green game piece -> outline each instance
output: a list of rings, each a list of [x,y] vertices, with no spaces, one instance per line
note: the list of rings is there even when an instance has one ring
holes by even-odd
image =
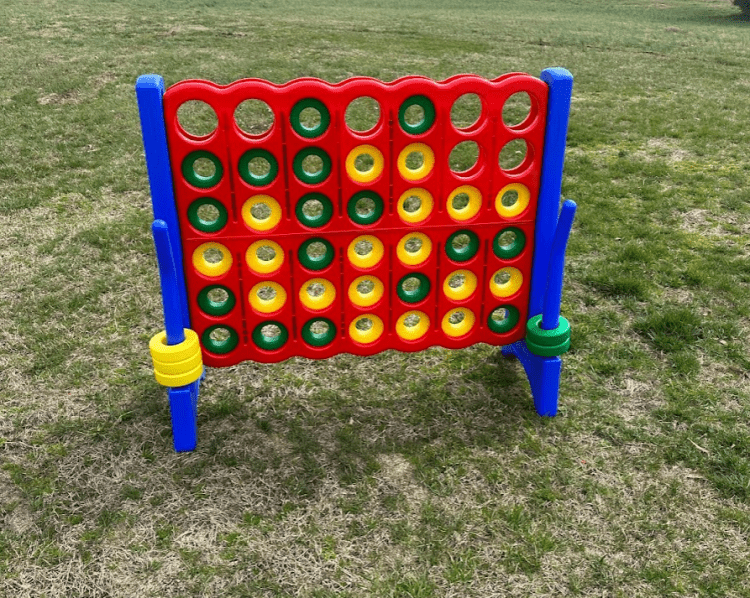
[[[323,134],[327,128],[330,122],[330,114],[327,108],[321,101],[312,98],[309,98],[298,101],[291,110],[290,121],[293,129],[301,136],[307,138],[314,138]],[[320,114],[320,122],[316,127],[309,128],[302,124],[300,117],[302,112],[307,108],[313,108]]]
[[[191,203],[187,212],[190,223],[198,230],[202,232],[211,233],[221,230],[226,224],[228,220],[228,212],[221,202],[215,199],[208,197],[198,199]],[[214,220],[205,220],[200,217],[199,210],[205,205],[209,205],[213,207],[218,211],[218,217]]]
[[[384,204],[382,198],[376,193],[372,191],[361,191],[352,196],[347,205],[347,212],[351,220],[357,224],[364,225],[374,224],[382,215],[384,210]],[[361,214],[357,212],[357,203],[363,199],[369,199],[373,201],[375,208],[366,214]]]
[[[189,153],[182,162],[182,173],[187,182],[196,187],[201,188],[209,188],[218,184],[222,177],[223,173],[223,167],[220,160],[213,153],[203,150],[200,150]],[[196,172],[194,167],[195,162],[200,159],[209,159],[214,165],[215,169],[213,174],[208,176],[201,175]]]
[[[311,228],[318,228],[323,226],[329,222],[333,214],[333,204],[326,196],[319,193],[309,193],[302,197],[296,205],[295,212],[298,219],[302,224]],[[320,214],[315,216],[310,216],[303,211],[305,203],[312,200],[316,200],[320,202],[323,208]]]
[[[560,316],[557,328],[550,330],[543,330],[541,326],[542,314],[533,317],[527,322],[526,333],[526,345],[530,352],[536,355],[547,357],[558,356],[566,352],[570,346],[570,325],[567,319]]]
[[[322,182],[330,175],[332,166],[331,159],[325,151],[316,147],[309,147],[303,149],[298,152],[293,161],[293,170],[298,179],[304,183],[315,184]],[[322,167],[318,172],[312,173],[305,170],[303,166],[304,160],[311,156],[319,157],[322,162]]]
[[[236,302],[233,292],[227,287],[219,285],[213,285],[204,288],[198,295],[198,303],[201,310],[210,315],[215,316],[222,316],[228,314],[233,308]],[[228,297],[223,301],[215,301],[210,298],[212,291],[223,291]]]
[[[221,324],[208,327],[203,333],[201,338],[203,346],[209,351],[216,354],[225,354],[230,352],[238,345],[239,339],[238,334],[231,328],[225,325]],[[211,337],[212,333],[218,330],[228,331],[229,335],[225,340],[217,341]]]
[[[335,338],[336,334],[336,330],[335,326],[331,320],[324,318],[315,318],[308,321],[302,328],[302,336],[305,342],[316,347],[320,347],[330,344]],[[323,333],[317,333],[312,330],[313,325],[320,322],[325,323],[328,327],[327,331]]]
[[[420,95],[416,95],[409,98],[403,102],[399,110],[398,118],[402,129],[408,134],[417,135],[426,132],[433,125],[435,118],[435,108],[431,101],[426,96]],[[422,108],[424,115],[422,120],[415,124],[411,124],[406,121],[405,117],[407,109],[415,105]]]
[[[255,344],[260,348],[268,351],[272,351],[281,348],[286,342],[288,338],[288,332],[285,326],[281,323],[277,321],[268,321],[260,323],[253,331],[252,338]],[[274,325],[279,328],[280,334],[276,336],[265,336],[262,331],[264,326]]]
[[[506,333],[513,329],[518,322],[520,317],[518,309],[516,307],[509,305],[501,305],[491,312],[487,319],[488,326],[492,331],[499,334]],[[492,314],[499,309],[505,309],[507,312],[507,317],[500,321],[493,319]]]
[[[243,154],[238,163],[239,174],[244,181],[253,186],[260,187],[270,184],[275,178],[278,172],[278,163],[275,157],[271,153],[266,150],[255,148],[247,151]],[[258,175],[250,171],[250,162],[255,158],[260,158],[266,161],[269,166],[268,172],[262,175]]]
[[[400,299],[407,303],[417,303],[426,298],[430,290],[430,281],[428,277],[421,273],[415,273],[406,274],[398,283],[397,288],[397,294]],[[415,277],[420,283],[416,289],[410,290],[405,290],[403,287],[404,281]]]
[[[475,256],[479,248],[479,240],[476,234],[469,230],[461,230],[454,233],[449,237],[445,246],[446,253],[451,260],[458,262],[468,261]],[[465,235],[469,237],[469,243],[465,246],[457,250],[453,245],[453,241],[460,235]]]
[[[525,247],[526,239],[523,231],[515,227],[507,227],[498,232],[493,241],[493,251],[498,258],[503,259],[510,259],[519,255]],[[508,245],[500,245],[500,237],[506,233],[513,233],[515,237],[512,243]]]
[[[335,256],[334,248],[330,242],[323,238],[311,238],[302,243],[298,251],[298,258],[300,262],[305,268],[315,271],[325,269],[333,260]],[[310,256],[307,249],[314,243],[322,243],[325,247],[325,253],[320,256]]]

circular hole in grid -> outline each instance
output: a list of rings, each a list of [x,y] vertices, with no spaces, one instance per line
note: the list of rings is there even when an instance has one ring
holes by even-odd
[[[239,104],[235,110],[234,116],[237,126],[246,134],[252,136],[261,136],[268,132],[271,128],[274,122],[274,113],[265,101],[254,99],[248,99]]]
[[[526,141],[522,139],[514,139],[505,145],[502,149],[499,155],[499,162],[500,168],[507,171],[515,169],[522,165],[526,158],[528,147]]]
[[[267,177],[271,170],[271,164],[265,157],[257,156],[251,159],[248,163],[248,171],[254,176],[260,178]]]
[[[314,335],[318,335],[320,336],[328,334],[331,327],[327,321],[323,320],[315,320],[310,326],[310,330]]]
[[[308,218],[312,220],[316,220],[322,216],[324,209],[323,203],[320,200],[312,198],[305,201],[302,206],[302,213]]]
[[[180,105],[177,112],[177,119],[181,128],[190,135],[196,137],[204,137],[209,135],[215,131],[218,125],[217,115],[210,105],[200,100],[189,100]]]
[[[316,282],[307,286],[306,291],[309,297],[316,298],[322,296],[325,292],[325,286],[320,283]]]
[[[269,262],[276,258],[276,252],[274,248],[268,245],[264,245],[256,248],[256,255],[258,259],[265,262]]]
[[[373,280],[366,279],[359,282],[356,288],[359,293],[363,295],[366,295],[370,293],[374,290],[376,285]]]
[[[467,93],[459,97],[454,103],[451,109],[451,123],[458,129],[466,129],[471,127],[478,122],[482,112],[482,104],[481,100],[477,94]]]
[[[363,257],[369,255],[373,250],[373,245],[368,239],[363,239],[358,242],[355,246],[355,251],[358,255]]]
[[[308,106],[301,110],[299,114],[299,121],[302,127],[309,130],[314,130],[321,126],[322,117],[320,111],[314,107]]]
[[[502,205],[506,208],[512,208],[518,203],[519,199],[519,194],[515,189],[510,189],[503,194],[501,201]]]
[[[231,332],[229,329],[222,327],[216,327],[211,330],[209,337],[213,343],[215,343],[218,345],[222,345],[228,341],[232,336]]]
[[[207,292],[207,297],[209,301],[215,304],[219,307],[223,307],[229,300],[230,296],[227,290],[221,287],[214,287]]]
[[[460,324],[465,318],[465,314],[461,311],[456,311],[451,314],[449,318],[449,322],[454,325]]]
[[[470,201],[470,196],[466,193],[462,193],[456,194],[452,201],[452,205],[453,209],[458,210],[463,210],[469,205]]]
[[[404,200],[403,207],[404,210],[409,213],[414,213],[418,211],[422,206],[422,202],[421,198],[415,195],[411,195]]]
[[[420,279],[414,276],[410,276],[403,280],[401,284],[402,290],[406,293],[413,294],[417,292],[420,288],[422,283]]]
[[[308,244],[305,250],[308,257],[312,260],[319,260],[323,258],[327,253],[328,249],[325,244],[321,241],[313,241],[312,243]]]
[[[503,107],[502,115],[503,121],[507,127],[512,128],[517,127],[525,122],[529,116],[531,111],[531,100],[528,92],[517,92],[510,96],[506,101]]]
[[[260,202],[252,206],[250,210],[251,215],[256,219],[261,221],[267,219],[271,216],[272,212],[271,208],[264,202]]]
[[[409,253],[416,254],[422,249],[423,243],[422,239],[415,237],[410,237],[404,245],[404,249]]]
[[[203,256],[206,262],[210,264],[217,264],[221,262],[224,258],[223,252],[219,249],[215,247],[210,247],[204,251]]]
[[[376,209],[376,204],[374,200],[370,197],[365,196],[358,199],[355,204],[355,210],[358,215],[363,218],[367,218],[372,216]]]
[[[506,307],[501,307],[496,309],[492,312],[490,317],[494,322],[498,324],[502,324],[508,320],[510,316],[510,312]]]
[[[505,270],[501,270],[494,275],[494,282],[498,285],[504,285],[508,283],[511,279],[511,274]]]
[[[264,286],[257,290],[257,295],[261,300],[266,301],[270,301],[274,299],[277,295],[277,290],[270,286]]]
[[[215,205],[208,203],[204,203],[199,206],[196,212],[198,217],[201,222],[208,226],[213,226],[218,222],[221,216],[221,213]]]
[[[405,318],[403,322],[404,326],[408,328],[412,328],[420,324],[421,319],[419,315],[415,314],[411,314]]]
[[[279,326],[275,324],[265,324],[261,329],[261,335],[267,339],[271,340],[275,340],[281,336],[282,332]]]
[[[449,166],[452,171],[460,174],[471,170],[477,163],[479,159],[479,147],[477,143],[473,141],[464,141],[457,144],[452,150],[449,156]]]
[[[363,174],[369,173],[374,167],[375,160],[371,154],[367,153],[360,153],[355,159],[354,166],[357,171]]]
[[[409,125],[413,127],[417,127],[421,125],[425,120],[425,112],[423,107],[417,104],[411,104],[404,112],[403,118],[405,122]]]
[[[465,233],[461,233],[451,238],[451,245],[455,251],[460,253],[464,251],[471,244],[471,239],[469,235]]]
[[[370,318],[366,317],[362,317],[357,320],[355,324],[356,329],[363,332],[368,331],[373,328],[373,322]]]
[[[451,288],[455,289],[459,288],[464,285],[466,278],[464,274],[459,273],[452,276],[448,282],[448,284]]]
[[[368,96],[363,96],[353,100],[348,106],[345,113],[345,121],[350,130],[357,133],[365,133],[373,129],[378,123],[380,119],[380,105],[376,100]]]
[[[517,236],[516,232],[512,230],[505,230],[499,235],[498,240],[498,244],[500,248],[506,250],[513,246],[514,243],[516,242]]]
[[[419,169],[423,166],[425,161],[425,157],[423,153],[419,151],[411,151],[407,156],[405,162],[406,168],[415,171]]]
[[[193,163],[193,170],[198,177],[206,178],[210,178],[214,176],[216,172],[216,167],[215,163],[211,160],[205,157],[201,157],[196,159]]]
[[[320,156],[313,154],[304,157],[301,164],[303,170],[308,176],[315,177],[319,176],[322,172],[324,167],[323,159]]]

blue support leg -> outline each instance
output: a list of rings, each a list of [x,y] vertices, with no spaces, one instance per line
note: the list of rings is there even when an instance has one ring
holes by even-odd
[[[200,379],[190,385],[168,389],[174,448],[178,452],[193,451],[197,444],[197,402],[199,391]]]
[[[513,356],[519,359],[523,366],[530,384],[535,409],[540,416],[554,417],[557,413],[560,379],[562,360],[558,357],[543,357],[532,354],[527,348],[524,339],[513,344],[502,348],[502,355],[507,356]]]

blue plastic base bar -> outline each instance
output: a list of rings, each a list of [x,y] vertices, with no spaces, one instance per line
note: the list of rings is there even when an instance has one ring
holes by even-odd
[[[541,416],[553,417],[557,414],[560,379],[562,360],[558,357],[543,357],[532,354],[527,348],[525,340],[521,340],[502,348],[502,355],[507,356],[513,356],[517,357],[525,369],[530,385],[536,411]]]
[[[177,452],[193,451],[197,444],[197,403],[201,379],[189,385],[177,388],[168,388],[174,447]]]

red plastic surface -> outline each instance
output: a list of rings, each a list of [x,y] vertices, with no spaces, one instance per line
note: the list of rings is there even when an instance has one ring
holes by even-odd
[[[423,77],[407,77],[388,84],[370,78],[354,78],[335,85],[315,79],[299,79],[280,86],[261,80],[243,80],[224,87],[203,81],[183,81],[168,89],[163,99],[183,248],[191,326],[201,336],[207,328],[218,324],[235,330],[240,338],[236,349],[222,355],[203,350],[204,363],[213,367],[228,366],[247,360],[274,362],[297,356],[324,358],[343,352],[367,356],[388,349],[416,351],[437,345],[458,349],[480,342],[503,346],[523,338],[527,317],[537,195],[541,168],[548,88],[541,80],[524,74],[510,74],[491,81],[472,75],[460,75],[439,83]],[[182,175],[182,159],[195,150],[208,150],[220,159],[224,173],[218,184],[208,190],[193,187]],[[298,101],[309,98],[322,101],[330,113],[330,124],[322,135],[311,140],[296,134],[290,123],[290,111]],[[344,163],[351,148],[364,144],[376,146],[385,157],[383,174],[370,184],[357,184],[348,175]],[[238,163],[244,152],[256,148],[267,150],[278,160],[279,170],[274,180],[264,187],[251,187],[239,176]],[[177,109],[188,100],[200,100],[212,106],[218,118],[218,129],[204,138],[188,135],[177,122]],[[271,195],[282,207],[282,219],[274,229],[264,232],[253,231],[242,218],[243,202],[258,194]],[[332,172],[325,181],[312,186],[296,178],[292,166],[295,155],[307,146],[321,148],[332,158]],[[425,179],[415,183],[403,179],[396,165],[399,154],[408,143],[426,143],[435,154],[435,166]],[[267,135],[247,136],[235,123],[235,108],[246,99],[261,99],[273,109],[274,123]],[[190,224],[187,214],[189,204],[201,197],[212,197],[227,207],[229,222],[217,233],[202,233]],[[414,95],[428,96],[435,108],[435,121],[426,133],[409,135],[399,125],[398,113],[403,102]],[[233,263],[228,273],[211,278],[195,270],[192,259],[194,249],[206,242],[219,242],[231,252]],[[335,214],[324,227],[312,229],[301,224],[294,213],[298,199],[310,192],[322,193],[332,201]],[[283,247],[285,259],[280,271],[263,276],[251,270],[244,256],[249,246],[257,240],[271,240]],[[347,214],[347,202],[355,193],[373,189],[383,198],[386,210],[378,222],[367,226],[354,223]],[[401,220],[396,205],[403,192],[415,187],[430,191],[436,205],[426,221],[415,225]],[[280,312],[269,316],[255,312],[247,299],[251,288],[260,281],[275,281],[287,290],[287,300]],[[350,240],[365,234],[376,236],[385,246],[385,256],[374,269],[359,270],[346,258]],[[380,106],[380,122],[365,135],[350,130],[345,121],[345,110],[352,100],[364,96],[376,99]],[[482,207],[474,218],[461,222],[452,219],[445,208],[449,194],[461,185],[472,185],[482,193]],[[385,285],[384,297],[371,309],[353,306],[346,293],[351,281],[364,274],[375,274]],[[336,255],[331,265],[320,271],[307,270],[296,257],[300,244],[313,237],[323,237],[334,246]],[[201,311],[196,297],[207,285],[222,284],[233,291],[238,302],[228,315],[217,318]],[[405,234],[418,232],[428,235],[433,245],[429,260],[417,267],[403,265],[396,255],[396,246]],[[299,299],[300,286],[311,278],[325,278],[336,288],[336,299],[325,311],[310,311]],[[529,207],[513,218],[501,217],[494,206],[499,190],[511,183],[523,183],[530,191]],[[478,255],[466,262],[452,262],[445,251],[445,242],[454,231],[472,229],[480,239]],[[492,240],[499,230],[511,225],[524,231],[527,242],[520,256],[502,261],[492,252]],[[452,104],[465,93],[478,94],[483,105],[479,121],[466,129],[455,129],[450,118]],[[449,301],[442,289],[445,277],[455,270],[471,270],[478,279],[477,289],[467,300]],[[408,272],[422,272],[431,282],[430,294],[418,304],[408,304],[397,297],[396,284]],[[270,320],[283,323],[290,334],[286,344],[275,351],[264,351],[254,344],[251,333],[260,324]],[[386,329],[378,341],[364,346],[349,338],[349,324],[364,314],[374,314],[382,320]],[[399,316],[410,310],[423,311],[430,319],[429,331],[418,341],[403,340],[394,329]],[[315,317],[325,317],[336,324],[336,338],[326,347],[314,347],[302,340],[301,327]],[[524,282],[514,295],[498,300],[490,293],[489,282],[496,270],[508,266],[519,269]],[[456,143],[475,140],[480,149],[479,165],[460,175],[449,169],[448,158]],[[440,327],[444,314],[457,307],[469,308],[477,318],[472,330],[457,339],[447,336]],[[531,112],[522,124],[511,128],[503,124],[502,113],[506,99],[518,92],[527,92],[531,100]],[[520,316],[517,325],[507,333],[497,334],[487,326],[487,317],[500,305],[516,306]],[[527,143],[527,157],[518,168],[505,172],[498,164],[499,153],[506,143],[521,138]]]

